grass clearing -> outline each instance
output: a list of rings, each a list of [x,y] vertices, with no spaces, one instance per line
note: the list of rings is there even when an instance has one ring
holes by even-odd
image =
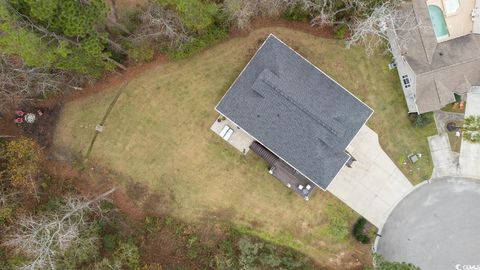
[[[153,205],[157,207],[168,206],[169,213],[176,217],[189,222],[208,221],[220,221],[231,222],[237,227],[276,243],[292,247],[309,255],[319,262],[327,264],[332,257],[343,256],[350,260],[353,250],[362,250],[367,258],[369,253],[367,246],[360,246],[351,236],[339,241],[337,237],[326,237],[332,220],[341,225],[346,224],[336,218],[344,218],[350,228],[358,216],[348,209],[339,217],[331,218],[325,213],[330,205],[340,205],[339,201],[328,193],[317,192],[310,201],[306,202],[269,175],[264,162],[253,154],[243,156],[208,129],[217,116],[214,107],[269,33],[272,32],[376,110],[368,124],[379,134],[381,144],[385,150],[412,182],[417,183],[431,175],[432,165],[426,137],[435,134],[435,128],[433,124],[421,129],[413,128],[408,120],[405,103],[396,72],[388,69],[389,58],[381,56],[366,57],[362,48],[344,49],[342,41],[324,39],[301,32],[277,27],[259,29],[246,36],[228,40],[188,59],[157,66],[130,82],[107,120],[104,132],[98,136],[91,155],[97,163],[106,166],[139,183],[144,184],[159,194]],[[56,132],[55,143],[58,147],[68,148],[75,153],[85,153],[92,137],[95,126],[101,119],[114,96],[116,91],[104,91],[95,95],[71,102],[64,107]],[[403,165],[406,155],[412,152],[422,153],[422,159],[413,165]]]

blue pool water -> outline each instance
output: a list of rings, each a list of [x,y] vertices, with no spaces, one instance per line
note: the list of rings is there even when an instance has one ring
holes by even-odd
[[[436,37],[437,37],[437,41],[445,38],[449,36],[448,28],[447,27],[443,13],[443,11],[438,6],[434,5],[429,5],[428,8],[431,19]]]

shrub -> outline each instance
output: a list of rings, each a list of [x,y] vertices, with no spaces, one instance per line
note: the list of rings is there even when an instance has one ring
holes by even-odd
[[[364,232],[365,225],[367,224],[367,220],[365,218],[361,217],[356,221],[355,225],[354,223],[353,231],[352,232],[355,238],[360,242],[364,244],[368,244],[370,241],[370,239]]]
[[[210,28],[215,22],[215,18],[218,14],[219,10],[216,4],[207,1],[195,0],[159,0],[159,3],[164,6],[170,7],[179,13],[182,23],[190,30],[200,33]]]
[[[232,26],[240,29],[244,29],[249,26],[251,20],[256,17],[279,17],[282,13],[284,17],[289,16],[284,13],[288,5],[282,0],[224,0],[222,6],[222,13],[228,23]],[[294,17],[298,14],[288,14]]]
[[[140,44],[134,45],[128,50],[128,58],[135,62],[139,62],[143,63],[144,62],[148,62],[152,60],[154,56],[154,50],[152,46],[149,42],[141,42]]]
[[[239,262],[240,266],[244,269],[247,268],[247,269],[252,267],[257,259],[258,255],[260,249],[264,247],[262,243],[255,243],[249,238],[243,238],[239,240],[238,245],[240,251]]]
[[[40,163],[42,156],[41,150],[38,144],[32,139],[24,137],[19,138],[19,139],[7,142],[3,151],[0,151],[0,155],[6,160],[6,170],[0,173],[5,173],[10,180],[11,185],[17,188],[20,188],[28,193],[36,193],[37,185],[36,178],[40,170]]]
[[[130,241],[128,242],[120,243],[118,249],[114,252],[113,257],[114,264],[118,269],[122,269],[126,266],[130,269],[138,269],[140,266],[140,256],[138,247],[134,243]]]
[[[173,59],[177,60],[186,58],[198,52],[204,48],[212,44],[217,41],[221,40],[227,37],[227,31],[223,27],[217,26],[213,26],[215,27],[210,28],[207,32],[200,36],[194,39],[190,42],[182,46],[178,49],[169,49],[167,52],[169,56]]]
[[[283,17],[288,20],[293,21],[307,21],[309,18],[309,13],[304,9],[302,4],[300,3],[296,3],[296,4],[290,7],[283,13]]]
[[[420,270],[420,268],[412,264],[403,262],[390,262],[386,260],[380,255],[375,253],[374,256],[375,269],[378,270]]]
[[[117,246],[119,239],[118,235],[114,234],[106,234],[103,238],[103,246],[105,250],[106,251],[111,253],[114,252],[117,247]]]
[[[419,114],[416,118],[414,122],[414,127],[418,128],[422,128],[428,125],[433,122],[433,113],[426,113],[422,114]]]
[[[198,255],[199,245],[198,240],[198,236],[194,235],[190,235],[187,241],[187,247],[188,251],[187,252],[187,256],[191,259],[193,259],[197,257]]]
[[[149,216],[145,218],[144,223],[144,228],[147,233],[153,233],[158,231],[162,226],[162,221],[159,217]],[[168,217],[167,218],[168,220]]]
[[[279,248],[273,245],[260,242],[248,237],[243,237],[238,242],[238,247],[240,251],[240,255],[238,257],[238,264],[240,269],[312,269],[311,261],[299,253],[293,252]]]
[[[347,25],[343,24],[342,24],[335,27],[335,37],[338,39],[344,39],[348,29]]]
[[[4,225],[9,222],[10,222],[13,214],[13,208],[11,207],[1,207],[0,210],[0,225]]]
[[[79,237],[72,246],[69,247],[66,251],[63,257],[59,258],[57,265],[59,269],[72,269],[70,270],[78,269],[80,265],[93,261],[100,256],[99,243],[99,226],[93,225],[85,231],[81,233]]]

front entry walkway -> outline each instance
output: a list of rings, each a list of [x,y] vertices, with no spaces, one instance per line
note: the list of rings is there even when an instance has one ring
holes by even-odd
[[[459,154],[453,151],[452,151],[446,128],[447,123],[463,120],[463,114],[439,111],[435,111],[434,114],[435,122],[438,133],[438,135],[428,137],[428,141],[434,167],[432,174],[432,178],[447,176],[454,176],[459,174]]]
[[[429,137],[428,136],[428,140],[431,153],[432,159],[434,165],[434,169],[432,174],[432,178],[447,176],[451,176],[458,175],[458,153],[452,152],[450,144],[447,133],[433,136]]]
[[[375,132],[365,125],[346,150],[358,161],[354,161],[351,168],[343,168],[332,182],[326,189],[340,199],[357,212],[373,224],[380,228],[384,223],[388,215],[393,208],[413,187],[412,185],[386,154],[381,147],[378,140],[378,136]]]

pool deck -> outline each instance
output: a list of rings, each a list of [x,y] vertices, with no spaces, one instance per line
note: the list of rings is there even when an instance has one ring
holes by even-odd
[[[474,20],[472,20],[472,12],[475,7],[475,1],[460,1],[460,6],[458,10],[454,13],[450,15],[446,15],[444,3],[444,0],[426,0],[427,5],[435,5],[439,7],[443,11],[449,34],[448,38],[441,39],[442,42],[449,40],[472,33],[474,25]],[[478,17],[477,20],[480,20]]]

